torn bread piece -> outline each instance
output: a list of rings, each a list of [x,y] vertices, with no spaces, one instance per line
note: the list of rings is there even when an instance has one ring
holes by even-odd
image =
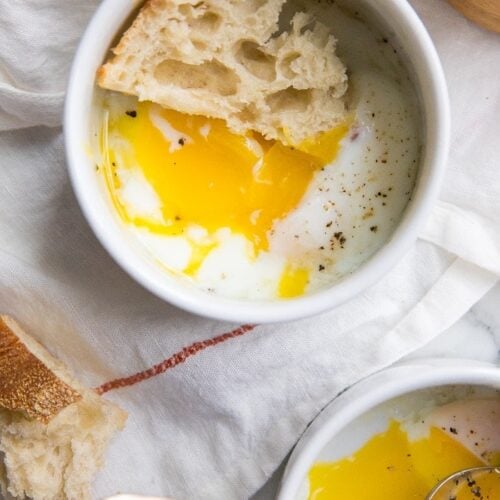
[[[232,130],[237,133],[255,130],[269,139],[277,139],[287,144],[297,144],[304,139],[330,129],[342,121],[345,115],[344,95],[347,89],[346,67],[335,54],[335,40],[326,27],[303,13],[298,13],[293,17],[290,30],[279,34],[278,19],[285,0],[148,0],[113,52],[114,56],[98,70],[98,83],[101,87],[137,96],[141,100],[148,100],[181,112],[224,119]]]
[[[90,499],[90,482],[95,473],[103,464],[104,453],[113,434],[124,427],[127,414],[115,405],[105,400],[76,381],[67,368],[31,337],[23,331],[15,321],[7,316],[0,316],[0,451],[3,455],[3,463],[0,469],[0,484],[4,496],[8,494],[16,498],[31,498],[35,500]]]

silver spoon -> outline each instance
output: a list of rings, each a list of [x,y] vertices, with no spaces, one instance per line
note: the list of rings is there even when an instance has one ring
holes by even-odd
[[[481,498],[480,491],[480,479],[489,474],[495,474],[495,484],[498,484],[498,491],[500,491],[500,467],[482,466],[467,469],[454,473],[443,480],[427,495],[426,500],[453,500],[458,489],[464,485],[468,485],[471,493],[471,498]]]

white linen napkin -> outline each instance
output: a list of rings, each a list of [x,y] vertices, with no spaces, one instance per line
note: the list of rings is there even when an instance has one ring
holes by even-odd
[[[357,298],[322,316],[289,324],[258,327],[209,342],[202,342],[239,326],[194,317],[155,298],[125,274],[100,246],[80,213],[69,183],[63,152],[60,123],[67,74],[76,43],[98,2],[70,0],[0,0],[0,299],[0,310],[11,314],[92,387],[145,370],[196,342],[201,342],[149,372],[149,380],[105,394],[131,413],[125,431],[114,440],[94,489],[96,499],[120,492],[171,496],[178,499],[244,499],[258,489],[281,462],[314,415],[341,390],[364,376],[392,363],[431,340],[456,321],[497,282],[500,272],[500,119],[500,37],[472,26],[443,1],[413,0],[438,46],[450,87],[454,124],[451,156],[442,195],[419,241],[389,275]]]

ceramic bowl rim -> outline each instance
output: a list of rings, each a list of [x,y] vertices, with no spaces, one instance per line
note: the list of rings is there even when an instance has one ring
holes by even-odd
[[[166,280],[158,268],[144,262],[119,233],[123,231],[110,215],[100,211],[102,193],[91,185],[88,160],[84,145],[88,135],[89,110],[95,81],[93,77],[97,54],[101,52],[100,62],[118,30],[109,34],[111,21],[122,16],[120,26],[139,1],[104,0],[95,13],[79,45],[71,71],[68,85],[64,117],[64,133],[68,168],[74,191],[84,215],[100,242],[119,265],[148,290],[168,302],[198,315],[226,321],[246,323],[268,323],[294,320],[318,314],[330,310],[358,294],[377,281],[393,267],[411,247],[437,198],[444,172],[448,150],[450,125],[448,95],[443,71],[434,46],[424,26],[410,5],[400,0],[385,0],[383,9],[404,24],[406,35],[417,51],[419,60],[413,61],[419,76],[425,84],[420,86],[425,98],[426,124],[433,129],[426,133],[427,156],[422,163],[420,177],[412,199],[390,240],[370,259],[346,278],[324,290],[295,299],[257,302],[224,298],[196,291],[175,280]]]
[[[459,385],[482,386],[500,390],[500,370],[493,365],[467,360],[420,360],[409,364],[396,366],[377,372],[354,385],[327,405],[316,418],[300,439],[288,461],[276,500],[292,500],[296,498],[303,479],[323,448],[347,425],[373,408],[400,396],[421,390],[450,385]]]

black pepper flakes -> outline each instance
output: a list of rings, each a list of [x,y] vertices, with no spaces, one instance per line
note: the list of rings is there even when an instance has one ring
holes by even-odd
[[[474,496],[478,498],[481,497],[481,489],[478,487],[473,487],[475,488],[471,488],[471,492]]]
[[[475,485],[476,483],[476,481],[474,480],[469,476],[466,477],[467,483],[467,485],[470,487]]]
[[[372,226],[371,225],[370,230],[371,232],[376,233],[378,229],[378,226],[376,225]]]
[[[126,115],[132,118],[136,118],[137,116],[137,111],[133,110],[129,110],[125,112]]]
[[[323,271],[325,270],[325,266],[321,264],[320,264],[318,268],[319,271]]]
[[[186,142],[186,139],[181,137],[178,141],[178,144],[182,146],[184,146]]]

